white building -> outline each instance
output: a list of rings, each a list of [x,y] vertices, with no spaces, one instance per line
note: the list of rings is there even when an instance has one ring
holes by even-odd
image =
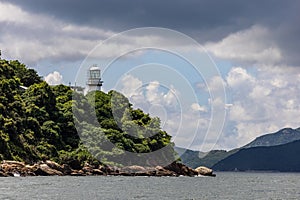
[[[92,65],[94,66],[90,67],[87,73],[88,80],[87,81],[87,92],[94,91],[100,91],[103,81],[101,79],[101,69],[96,65]]]

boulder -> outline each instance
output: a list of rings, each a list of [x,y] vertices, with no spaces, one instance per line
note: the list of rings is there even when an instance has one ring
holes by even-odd
[[[51,168],[61,172],[63,172],[63,168],[57,163],[53,161],[47,160],[46,159],[45,164],[46,164]]]
[[[0,168],[3,173],[8,175],[9,176],[13,176],[15,174],[19,174],[23,176],[27,175],[26,174],[26,172],[25,163],[16,161],[6,161],[6,160],[1,163]]]
[[[104,174],[111,175],[116,175],[114,176],[118,175],[121,175],[120,172],[121,171],[118,167],[114,166],[108,166],[104,165],[106,166],[99,166],[99,169],[104,172],[106,173]]]
[[[38,168],[37,169],[34,173],[39,176],[50,176],[55,175],[62,176],[63,174],[62,172],[51,168],[46,164],[40,164]]]
[[[93,169],[92,172],[93,175],[104,175],[105,173],[99,169]]]
[[[62,167],[64,176],[65,175],[70,175],[73,171],[69,165],[67,164],[63,164]]]
[[[83,172],[85,171],[79,170],[75,170],[69,175],[74,176],[85,176],[87,175]]]
[[[166,169],[160,166],[158,166],[154,169],[156,169],[152,175],[157,176],[178,176],[176,172]]]
[[[0,171],[0,177],[7,177],[8,175],[4,172]]]
[[[82,169],[82,171],[84,171],[86,173],[92,173],[93,169],[93,168],[88,166],[84,166]]]
[[[135,165],[131,165],[133,166],[127,166],[122,168],[121,171],[125,172],[134,173],[138,172],[145,171],[145,168],[141,166]]]
[[[155,176],[156,172],[157,171],[150,171],[144,170],[146,171],[139,171],[134,173],[134,176]]]
[[[69,161],[65,164],[68,164],[71,168],[75,170],[79,170],[82,169],[83,166],[81,164],[79,160],[75,159]]]
[[[215,176],[215,174],[213,174],[213,170],[209,168],[202,166],[198,167],[194,170],[197,171],[200,175],[209,176]]]
[[[4,160],[2,163],[2,164],[7,165],[13,166],[21,168],[25,167],[25,163],[23,162],[16,161]]]
[[[198,175],[198,172],[195,170],[181,163],[175,162],[171,163],[163,168],[174,172],[179,176],[179,175],[188,176],[193,176]]]

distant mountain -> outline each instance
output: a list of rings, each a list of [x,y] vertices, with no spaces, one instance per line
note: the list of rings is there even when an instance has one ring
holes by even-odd
[[[253,141],[241,148],[247,148],[263,146],[273,146],[290,143],[290,142],[298,140],[300,140],[300,128],[295,129],[289,128],[285,128],[281,130],[278,130],[280,131],[274,133],[268,134],[258,137]]]
[[[285,144],[276,146],[255,147],[243,149],[240,150],[236,153],[227,157],[216,164],[212,168],[218,171],[236,171],[234,170],[243,171],[269,171],[292,172],[300,172],[300,140]]]
[[[258,137],[254,140],[248,144],[240,148],[234,149],[230,151],[220,150],[213,150],[209,152],[205,152],[195,151],[179,147],[175,147],[175,151],[179,154],[182,162],[183,163],[190,167],[195,168],[199,166],[203,166],[212,167],[224,159],[239,152],[242,149],[246,149],[256,147],[261,147],[266,146],[264,147],[275,146],[285,144],[298,140],[300,140],[300,128],[295,129],[289,128],[284,128],[277,132],[268,134]]]
[[[197,163],[198,167],[200,165],[205,166],[210,168],[220,161],[237,152],[238,150],[239,149],[234,149],[230,151],[222,150],[213,150],[207,153],[206,156],[200,159],[199,163]]]
[[[181,159],[181,162],[188,166],[192,168],[196,168],[200,166],[212,167],[215,164],[219,161],[223,159],[236,152],[237,150],[235,149],[231,151],[219,150],[213,150],[209,152],[207,152],[195,151],[179,147],[174,147],[174,150],[177,152]]]
[[[190,167],[194,168],[198,167],[198,165],[201,161],[201,159],[200,158],[205,156],[205,153],[200,151],[195,151],[175,146],[174,149],[177,152],[181,159],[181,162]]]

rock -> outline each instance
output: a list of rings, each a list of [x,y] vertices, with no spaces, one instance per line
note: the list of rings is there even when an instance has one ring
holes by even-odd
[[[106,166],[103,166],[101,165],[97,168],[106,174],[108,173],[108,170]]]
[[[65,175],[70,175],[73,171],[69,165],[67,164],[63,164],[62,167],[64,176]]]
[[[45,164],[46,164],[51,168],[61,172],[63,172],[63,168],[57,163],[53,161],[47,160],[46,159]]]
[[[4,164],[14,166],[22,168],[25,167],[25,163],[24,162],[14,161],[5,160],[1,163]]]
[[[207,176],[215,176],[212,170],[208,168],[204,167],[199,167],[195,170],[188,167],[181,163],[174,162],[169,165],[164,167],[160,166],[152,167],[144,167],[136,165],[128,166],[120,168],[114,166],[100,165],[91,165],[86,162],[82,168],[80,164],[77,160],[73,160],[69,162],[73,165],[71,166],[67,164],[60,165],[53,161],[47,160],[44,162],[40,162],[39,164],[29,165],[25,165],[25,163],[16,161],[3,161],[0,165],[0,176],[12,176],[16,175],[25,176],[51,176],[55,175],[59,176],[66,175],[76,176],[97,175],[127,176],[181,176],[179,175],[188,176],[192,176],[200,174]]]
[[[134,176],[176,176],[176,173],[172,171],[166,169],[161,166],[157,166],[155,167],[148,167],[144,169],[146,170],[136,172],[135,174],[134,172]]]
[[[213,174],[213,170],[209,168],[202,166],[199,167],[194,170],[197,171],[200,175],[209,176],[215,176],[217,175]]]
[[[8,175],[4,172],[0,171],[0,177],[7,177]]]
[[[103,166],[99,167],[101,171],[102,171],[109,175],[120,175],[120,171],[121,171],[118,167],[114,166]]]
[[[157,171],[161,171],[166,170],[161,166],[156,166],[154,169]]]
[[[126,172],[133,173],[138,172],[145,171],[145,168],[141,166],[135,165],[131,165],[133,166],[127,166],[122,168],[121,171]]]
[[[193,169],[188,167],[185,165],[181,163],[175,162],[172,163],[168,165],[163,168],[174,172],[179,176],[179,175],[188,176],[193,176],[198,175],[198,172],[197,171]]]
[[[158,167],[154,168],[156,169],[155,173],[152,175],[157,176],[177,176],[177,174],[173,171],[166,169],[162,167]]]
[[[157,173],[154,171],[139,171],[135,173],[134,172],[134,176],[153,176]]]
[[[26,173],[25,163],[16,161],[10,161],[4,160],[6,161],[3,161],[0,167],[2,172],[5,174],[7,174],[9,176],[13,176],[15,174],[19,174],[23,176],[24,176],[28,173]]]
[[[80,162],[76,159],[72,160],[71,160],[68,162],[67,163],[71,168],[75,170],[79,170],[82,169],[82,166]]]
[[[93,175],[104,175],[105,173],[99,169],[93,169],[92,172]]]
[[[75,170],[69,175],[74,176],[85,176],[87,175],[83,172],[85,171],[79,170]]]
[[[39,176],[48,176],[55,175],[62,176],[63,174],[62,172],[51,168],[46,164],[40,164],[38,168],[34,173]]]
[[[27,171],[34,171],[40,166],[37,164],[33,164],[35,165],[26,165],[25,168]]]
[[[10,172],[8,172],[7,175],[9,177],[14,177],[14,173]]]
[[[82,171],[84,171],[86,173],[92,173],[93,169],[93,168],[88,166],[84,166],[82,169]]]

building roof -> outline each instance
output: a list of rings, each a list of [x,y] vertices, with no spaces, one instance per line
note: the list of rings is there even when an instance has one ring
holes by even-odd
[[[101,70],[99,66],[98,68],[97,65],[94,65],[88,69],[91,71],[92,70]]]

